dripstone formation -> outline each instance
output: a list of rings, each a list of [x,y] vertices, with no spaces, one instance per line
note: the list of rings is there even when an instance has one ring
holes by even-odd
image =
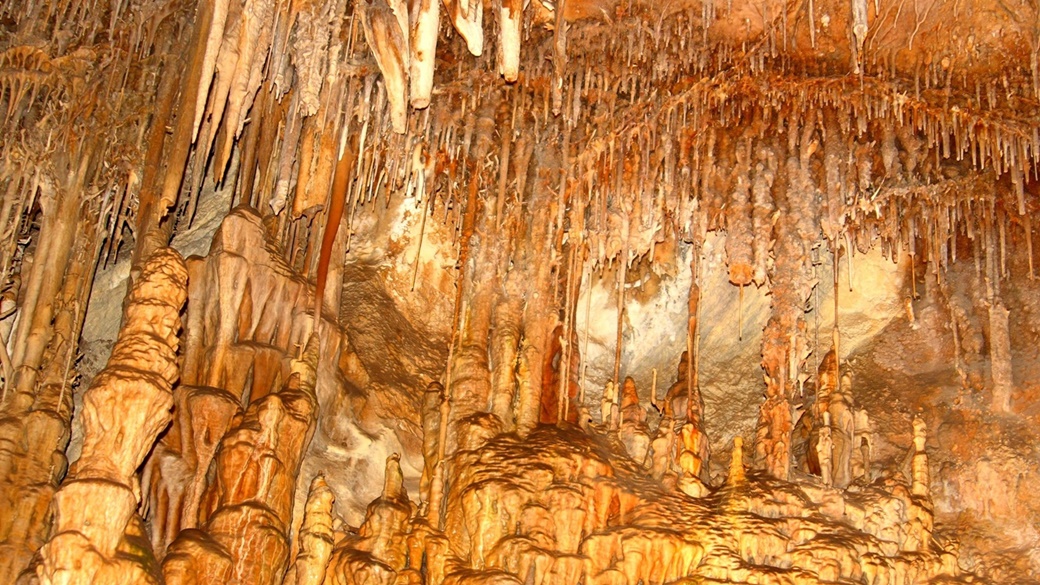
[[[1039,583],[1040,574],[1040,290],[1033,247],[1040,193],[1040,6],[1027,2],[912,0],[678,0],[664,3],[633,0],[119,0],[107,3],[40,0],[0,5],[0,582],[23,584],[561,585]]]

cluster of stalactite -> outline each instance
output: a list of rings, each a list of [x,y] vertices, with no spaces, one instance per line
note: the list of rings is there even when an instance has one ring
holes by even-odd
[[[879,245],[891,256],[924,257],[936,272],[957,254],[959,234],[984,243],[976,257],[1005,254],[1008,237],[1033,247],[1027,186],[1038,154],[1037,134],[1012,95],[1029,93],[1022,79],[1005,88],[948,77],[940,84],[941,64],[932,64],[911,81],[880,68],[874,77],[819,77],[834,70],[776,56],[770,44],[744,50],[690,44],[691,16],[680,14],[649,30],[639,14],[626,14],[611,28],[579,23],[569,27],[566,60],[558,54],[559,36],[533,27],[521,58],[525,73],[512,85],[497,80],[502,71],[470,56],[479,44],[460,27],[462,39],[440,45],[443,60],[475,63],[441,73],[436,100],[411,95],[412,110],[404,104],[403,91],[429,76],[408,73],[421,35],[406,22],[426,13],[378,3],[344,11],[304,6],[284,22],[272,20],[270,7],[248,5],[235,19],[218,4],[199,18],[191,66],[183,75],[197,83],[181,93],[178,122],[166,144],[164,191],[139,222],[144,233],[185,186],[184,213],[189,215],[207,182],[234,182],[236,200],[277,218],[277,236],[293,269],[317,277],[320,297],[338,289],[334,245],[347,246],[358,213],[380,213],[381,202],[409,197],[458,235],[458,293],[445,392],[453,406],[452,422],[490,410],[507,429],[578,416],[570,370],[577,370],[573,304],[584,273],[616,267],[623,306],[625,269],[669,237],[697,242],[706,230],[725,230],[731,282],[739,286],[769,284],[774,308],[762,349],[767,388],[758,458],[779,477],[786,477],[791,422],[782,416],[810,351],[800,310],[813,286],[810,256],[819,245],[847,258]],[[545,362],[565,355],[567,371],[545,374]],[[453,23],[480,14],[452,4]],[[269,54],[278,56],[272,66],[259,69]],[[444,443],[455,443],[449,422]],[[514,389],[513,368],[522,372]]]
[[[756,43],[708,43],[713,6],[652,21],[643,12],[619,10],[611,24],[532,15],[513,1],[499,5],[500,36],[483,38],[481,2],[446,2],[446,12],[462,38],[435,44],[437,2],[422,2],[412,14],[398,3],[218,1],[198,5],[116,2],[102,20],[83,2],[9,4],[1,13],[16,29],[0,52],[0,193],[0,362],[3,378],[0,468],[6,478],[0,516],[2,579],[13,580],[43,543],[53,521],[49,507],[65,471],[76,345],[94,270],[133,238],[138,278],[148,274],[143,261],[164,245],[178,221],[190,221],[202,194],[215,185],[233,186],[235,203],[258,210],[250,221],[272,232],[278,272],[278,303],[315,316],[272,324],[262,310],[271,287],[228,289],[189,307],[183,384],[173,393],[179,416],[146,466],[145,498],[153,545],[169,581],[191,574],[267,583],[288,566],[289,502],[318,401],[304,361],[287,370],[283,358],[313,332],[324,352],[340,352],[342,340],[314,323],[325,306],[337,312],[344,257],[358,213],[382,213],[390,201],[407,200],[457,235],[458,281],[453,330],[442,385],[427,392],[424,494],[432,525],[467,525],[469,544],[430,539],[425,546],[471,547],[472,568],[483,569],[498,541],[468,528],[466,495],[457,462],[500,432],[534,433],[540,423],[599,421],[618,431],[630,456],[655,443],[676,456],[681,473],[664,459],[650,466],[691,494],[707,493],[697,483],[708,455],[697,391],[697,277],[690,294],[686,380],[667,395],[673,428],[651,432],[619,370],[627,267],[667,241],[688,241],[698,250],[706,231],[726,231],[729,276],[735,286],[769,286],[773,304],[761,351],[766,389],[754,447],[756,465],[785,480],[791,463],[790,395],[805,373],[810,348],[802,309],[811,292],[814,249],[824,246],[851,264],[855,254],[880,245],[893,259],[907,254],[937,275],[966,249],[987,278],[995,409],[1010,408],[1008,313],[999,297],[1009,247],[1025,247],[1032,276],[1036,165],[1040,151],[1034,108],[1021,98],[1035,92],[1036,71],[984,82],[957,76],[940,58],[920,65],[911,77],[877,53],[862,60],[863,76],[831,76],[847,65],[792,58],[771,26]],[[594,417],[581,393],[576,311],[580,289],[593,271],[618,275],[618,348],[609,399]],[[391,490],[375,510],[394,526],[372,523],[347,550],[314,553],[353,568],[355,556],[397,568],[383,531],[404,532],[414,512]],[[272,530],[272,565],[255,565],[236,530],[254,521]],[[261,475],[278,495],[263,510],[248,507],[259,495],[236,490],[236,473]],[[192,266],[201,282],[244,278],[231,259],[217,267]],[[830,405],[814,424],[835,473]],[[533,566],[510,571],[523,578],[543,560],[531,543],[512,543]],[[328,521],[304,522],[318,550]],[[608,553],[595,574],[627,571]],[[578,495],[560,492],[560,508],[576,515]],[[815,573],[842,576],[852,552],[841,548],[838,568]],[[573,555],[578,538],[570,534],[552,555]],[[97,549],[112,556],[125,534],[121,531]],[[203,476],[215,461],[220,481],[208,485]],[[881,30],[855,34],[868,49]],[[58,580],[53,558],[37,574]],[[596,525],[609,528],[613,496]],[[558,570],[564,582],[579,571],[563,562]],[[187,54],[175,55],[178,39],[191,39]],[[943,562],[930,556],[922,561],[936,574]],[[258,469],[256,461],[273,459],[279,470]],[[248,353],[248,368],[228,366]],[[119,487],[135,483],[123,468]],[[293,440],[275,440],[284,427]]]
[[[938,57],[907,74],[874,50],[865,61],[865,77],[842,77],[844,61],[805,60],[793,48],[806,34],[779,14],[767,17],[760,43],[738,46],[710,42],[716,11],[679,11],[646,27],[651,10],[620,10],[610,27],[588,19],[560,26],[541,6],[517,20],[517,5],[503,5],[497,35],[483,36],[481,3],[451,3],[439,29],[438,3],[276,4],[261,1],[205,4],[189,23],[177,5],[117,4],[107,24],[88,16],[78,3],[67,6],[46,25],[20,24],[22,38],[59,31],[72,38],[48,51],[19,45],[5,49],[2,94],[8,112],[4,150],[4,287],[16,285],[21,238],[35,226],[34,201],[47,191],[93,193],[92,204],[106,259],[132,230],[141,259],[174,227],[168,209],[190,220],[200,194],[213,183],[234,184],[235,200],[278,218],[278,236],[293,267],[308,276],[325,273],[336,234],[376,200],[412,197],[464,236],[473,184],[496,188],[496,212],[509,215],[509,195],[525,204],[544,190],[529,180],[533,162],[549,156],[558,176],[544,179],[552,212],[544,229],[559,276],[567,272],[562,242],[579,243],[578,269],[631,262],[654,248],[670,230],[685,240],[697,239],[694,210],[707,213],[707,229],[727,231],[732,281],[741,286],[766,282],[772,213],[784,199],[811,199],[829,248],[868,248],[879,243],[894,253],[922,254],[947,262],[957,230],[982,233],[980,214],[1005,238],[1015,228],[1032,241],[1027,188],[1040,148],[1026,100],[1033,87],[1024,73],[986,81],[957,74]],[[861,40],[869,49],[900,16],[880,15]],[[165,58],[172,38],[193,39],[183,63]],[[413,109],[400,110],[393,85],[423,85],[409,96]],[[445,33],[449,20],[463,37],[431,45],[431,30]],[[404,77],[395,81],[384,64],[386,51],[396,54]],[[431,51],[457,66],[419,73],[410,66],[432,67]],[[90,46],[85,40],[105,29],[116,44]],[[157,56],[126,75],[122,70],[143,53]],[[140,99],[154,99],[157,106],[150,116],[141,113]],[[802,233],[813,246],[820,233]],[[19,364],[6,359],[9,377]],[[526,38],[522,51],[511,39]],[[120,16],[141,13],[139,22]]]

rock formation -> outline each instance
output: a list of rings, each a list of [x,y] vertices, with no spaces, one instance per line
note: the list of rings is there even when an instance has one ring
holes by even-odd
[[[1030,2],[715,0],[338,0],[331,2],[151,0],[40,0],[0,4],[0,583],[499,583],[1025,583],[1040,580],[1040,432],[1040,292],[1034,243],[1040,200],[1040,7]]]
[[[187,271],[178,252],[162,248],[147,260],[128,297],[120,332],[107,365],[94,379],[83,398],[84,435],[82,453],[54,497],[54,521],[51,539],[42,547],[36,573],[40,583],[114,583],[122,580],[138,583],[158,582],[147,545],[142,546],[143,535],[139,519],[134,519],[141,492],[136,473],[159,433],[171,422],[172,388],[179,375],[176,357],[179,345],[180,311],[187,297]]]

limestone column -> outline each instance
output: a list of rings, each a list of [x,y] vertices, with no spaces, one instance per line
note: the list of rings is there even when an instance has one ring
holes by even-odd
[[[81,456],[54,498],[54,534],[41,551],[42,561],[36,572],[42,584],[133,583],[157,582],[157,578],[142,565],[117,552],[140,501],[140,490],[135,474],[158,435],[171,422],[172,384],[178,379],[177,353],[180,324],[179,312],[186,299],[187,270],[178,252],[162,247],[147,260],[129,296],[120,332],[108,363],[83,396],[84,440]]]

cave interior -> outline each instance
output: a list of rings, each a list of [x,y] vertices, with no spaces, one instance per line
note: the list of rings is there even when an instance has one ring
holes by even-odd
[[[1013,0],[8,0],[0,12],[0,584],[303,585],[1040,584],[1040,285],[1033,244],[1040,203],[1040,1]]]

